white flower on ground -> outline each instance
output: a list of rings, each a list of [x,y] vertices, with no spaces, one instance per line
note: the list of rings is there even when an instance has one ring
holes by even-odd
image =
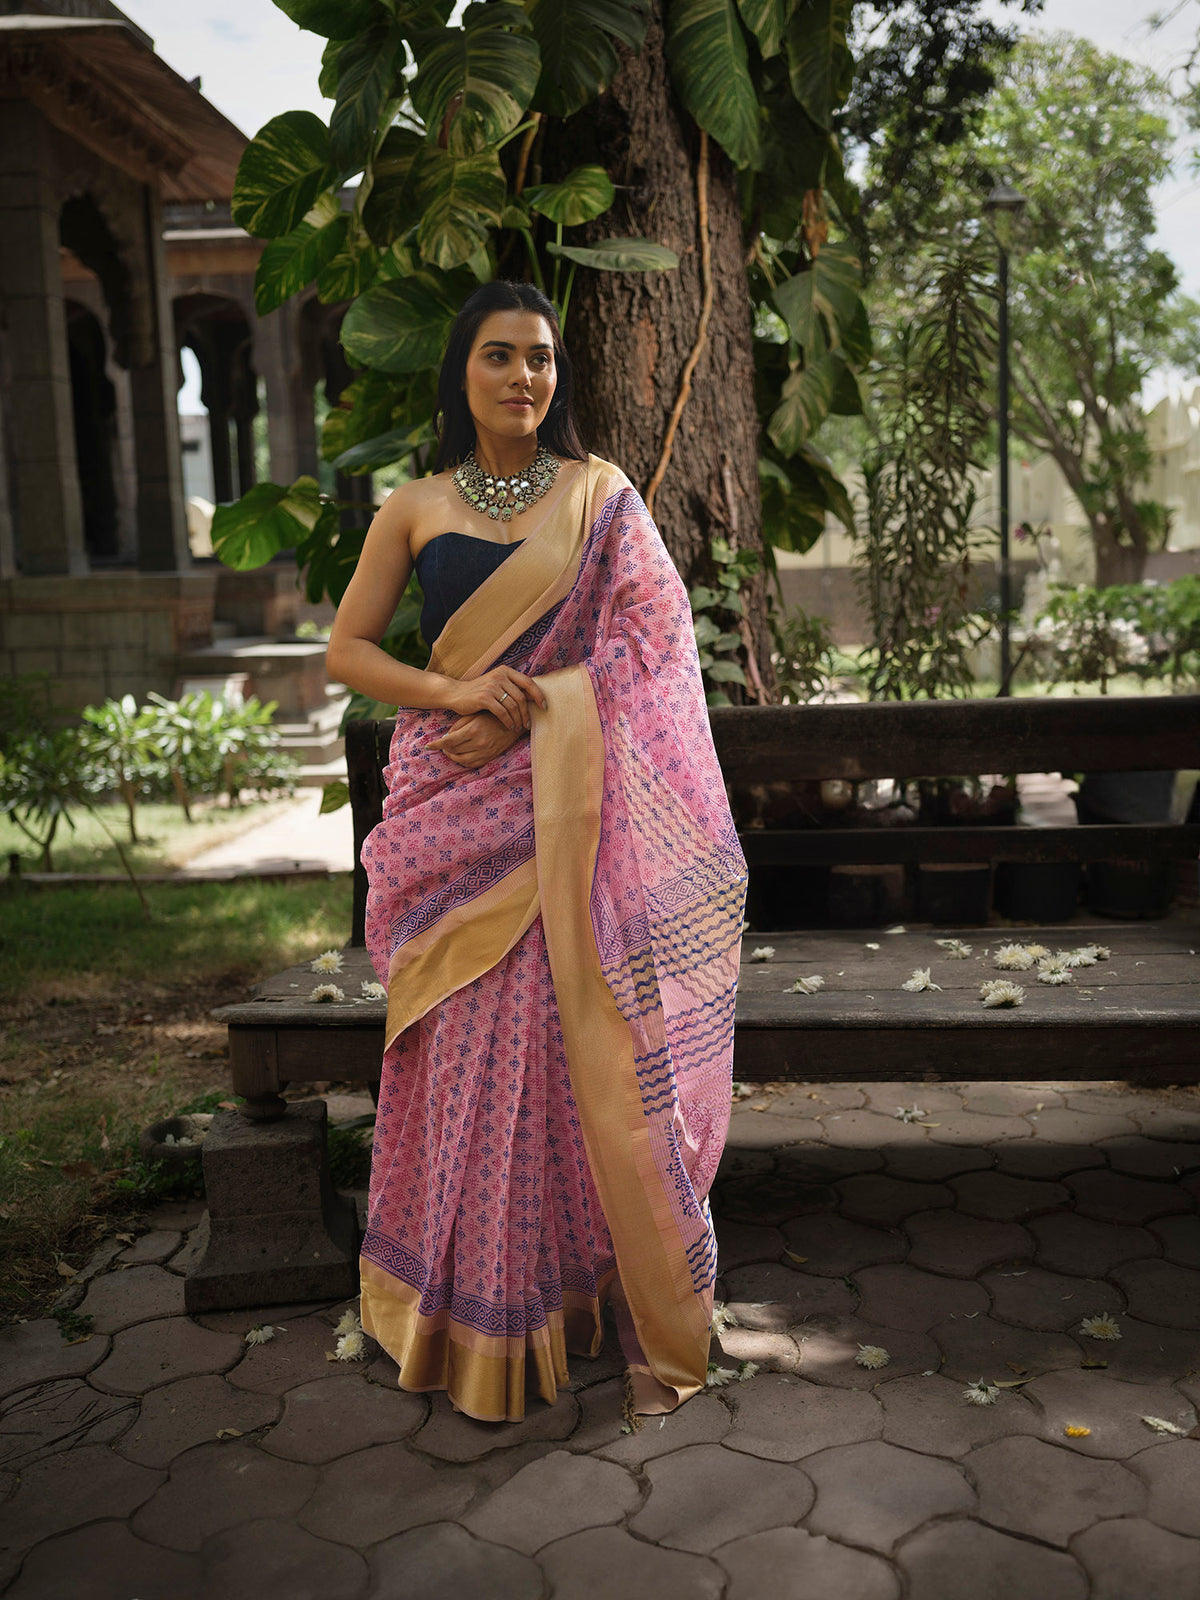
[[[248,1345],[256,1345],[265,1343],[274,1338],[278,1332],[287,1330],[270,1325],[260,1325],[252,1326],[244,1336],[244,1343]]]
[[[998,1386],[989,1384],[982,1378],[973,1381],[962,1392],[964,1397],[968,1402],[979,1405],[994,1404],[1000,1393]]]
[[[385,986],[377,981],[362,980],[360,987],[363,999],[387,999],[387,992]]]
[[[1035,962],[1051,954],[1048,948],[1039,943],[1031,943],[1025,945],[1025,949]]]
[[[858,1353],[854,1360],[860,1365],[867,1368],[879,1368],[888,1364],[891,1358],[889,1352],[884,1348],[877,1345],[860,1343]]]
[[[893,1116],[908,1123],[917,1121],[929,1114],[914,1103],[911,1107],[898,1107]]]
[[[335,984],[321,984],[316,986],[311,990],[309,998],[311,1002],[324,1002],[343,1001],[345,997],[342,989]]]
[[[365,1359],[366,1354],[364,1335],[359,1331],[351,1331],[339,1338],[333,1358],[340,1361]]]
[[[947,959],[966,959],[972,954],[973,946],[956,938],[936,939],[936,944],[943,950]]]
[[[737,1099],[744,1098],[755,1092],[753,1085],[748,1083],[736,1081],[732,1083],[732,1098]]]
[[[737,1369],[725,1368],[710,1362],[707,1368],[706,1387],[719,1387],[724,1386],[738,1377]]]
[[[808,976],[797,979],[795,983],[782,992],[787,993],[800,993],[808,995],[814,994],[824,987],[825,981],[821,975],[813,974]]]
[[[866,942],[864,947],[870,950],[877,950],[881,947],[878,942]]]
[[[980,985],[982,1004],[986,1007],[1014,1006],[1023,1003],[1025,996],[1024,987],[1009,980],[987,980]]]
[[[993,964],[997,969],[1008,970],[1029,970],[1034,964],[1034,958],[1024,945],[1016,943],[1006,943],[997,948]]]
[[[1085,1318],[1080,1325],[1080,1332],[1091,1338],[1109,1340],[1118,1339],[1122,1337],[1119,1327],[1110,1313],[1105,1312]]]
[[[1039,982],[1051,985],[1059,985],[1073,983],[1073,975],[1071,969],[1059,955],[1043,958],[1038,965],[1037,978]]]
[[[907,931],[905,925],[895,925],[882,931],[887,935],[903,934]]]
[[[1089,953],[1098,961],[1105,961],[1111,958],[1111,948],[1096,944],[1091,944],[1080,948]]]
[[[362,1325],[357,1311],[351,1307],[344,1311],[334,1329],[334,1333],[339,1336],[362,1331]]]
[[[744,1382],[753,1377],[759,1370],[759,1364],[748,1360],[739,1362],[738,1375],[738,1382]]]
[[[340,972],[343,967],[343,960],[342,953],[336,949],[330,949],[323,952],[311,961],[310,965],[311,971],[331,974]]]
[[[726,1304],[717,1304],[714,1308],[711,1326],[711,1332],[719,1338],[725,1328],[741,1326],[738,1319]]]
[[[1185,1436],[1188,1430],[1176,1425],[1165,1419],[1151,1416],[1142,1416],[1141,1420],[1147,1424],[1157,1432]]]
[[[1067,964],[1071,967],[1089,967],[1097,964],[1097,958],[1089,947],[1083,947],[1067,953]]]
[[[775,947],[769,946],[761,946],[752,950],[750,957],[751,961],[760,962],[764,962],[773,959],[776,953]]]
[[[905,990],[913,992],[919,992],[925,990],[940,990],[941,986],[931,980],[931,969],[915,969],[909,978],[902,983],[900,987]]]

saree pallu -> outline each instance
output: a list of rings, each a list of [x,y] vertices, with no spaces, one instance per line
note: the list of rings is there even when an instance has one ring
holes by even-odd
[[[531,707],[531,734],[474,771],[424,747],[455,721],[450,711],[398,710],[389,756],[384,817],[363,843],[369,954],[389,997],[379,1111],[360,1264],[362,1326],[397,1360],[401,1388],[446,1389],[454,1406],[482,1420],[521,1420],[529,1373],[547,1402],[568,1382],[566,1352],[595,1356],[603,1345],[602,1308],[611,1298],[637,1414],[670,1412],[706,1384],[717,1252],[708,1198],[730,1121],[734,1011],[747,873],[712,741],[687,593],[644,503],[619,468],[592,455],[562,500],[450,619],[432,650],[429,669],[467,680],[502,662],[536,679],[548,708]]]

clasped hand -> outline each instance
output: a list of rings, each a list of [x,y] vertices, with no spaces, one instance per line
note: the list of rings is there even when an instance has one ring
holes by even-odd
[[[531,700],[545,710],[547,702],[544,693],[533,679],[511,667],[495,667],[476,679],[460,681],[447,708],[459,712],[458,716],[447,732],[424,747],[427,751],[438,750],[463,767],[476,768],[497,757],[529,729]]]

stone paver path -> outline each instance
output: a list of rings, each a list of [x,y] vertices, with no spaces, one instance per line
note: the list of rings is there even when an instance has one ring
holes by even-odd
[[[49,1317],[0,1330],[0,1590],[8,1600],[547,1600],[1032,1600],[1200,1600],[1200,1100],[1197,1090],[1135,1091],[1113,1083],[779,1085],[738,1100],[713,1200],[720,1243],[718,1297],[731,1319],[712,1358],[737,1376],[632,1433],[622,1432],[622,1366],[614,1335],[598,1359],[571,1358],[572,1382],[551,1407],[534,1396],[522,1424],[482,1424],[451,1411],[443,1396],[400,1392],[394,1363],[369,1340],[364,1362],[327,1360],[345,1302],[186,1316],[181,1302],[188,1236],[201,1206],[162,1206],[133,1246],[107,1241],[81,1276],[94,1333],[69,1345]],[[1106,1312],[1121,1338],[1088,1338],[1080,1323]],[[242,1335],[258,1321],[285,1329],[267,1344],[247,1348]],[[971,1404],[963,1390],[980,1379],[998,1387],[994,1404]],[[868,1368],[855,1360],[864,1344],[887,1351],[887,1364]]]

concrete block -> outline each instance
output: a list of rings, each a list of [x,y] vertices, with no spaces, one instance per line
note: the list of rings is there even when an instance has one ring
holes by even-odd
[[[358,1287],[358,1252],[361,1238],[354,1201],[333,1189],[326,1156],[327,1108],[323,1099],[290,1103],[283,1118],[267,1123],[251,1123],[238,1112],[217,1112],[203,1147],[203,1170],[208,1209],[196,1231],[195,1248],[185,1281],[185,1302],[189,1312],[240,1308],[295,1301],[334,1299],[355,1293]]]
[[[57,674],[61,666],[61,660],[59,652],[52,648],[28,648],[12,653],[16,663],[14,670],[18,673],[44,671],[52,675]]]

